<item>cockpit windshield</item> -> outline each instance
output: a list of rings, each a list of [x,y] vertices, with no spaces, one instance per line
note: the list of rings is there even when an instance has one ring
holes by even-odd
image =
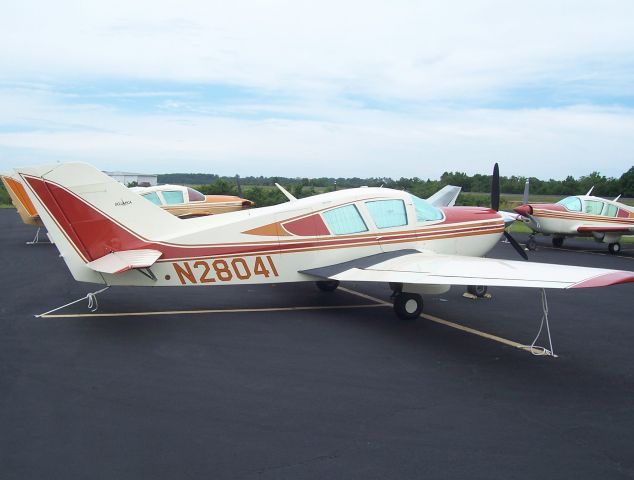
[[[582,211],[582,205],[581,201],[578,197],[572,196],[571,197],[567,197],[558,202],[557,203],[563,206],[570,211],[578,212]]]
[[[425,200],[419,198],[413,195],[411,195],[414,207],[415,207],[417,221],[422,222],[440,220],[444,217],[440,210],[433,206]]]

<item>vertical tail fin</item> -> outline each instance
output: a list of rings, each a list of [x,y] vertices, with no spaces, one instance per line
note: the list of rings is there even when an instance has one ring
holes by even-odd
[[[88,268],[86,264],[113,252],[143,248],[170,229],[178,229],[180,220],[132,192],[124,186],[90,165],[81,163],[69,163],[56,165],[16,169],[30,197],[44,224],[51,234],[76,280],[103,283],[102,276]]]

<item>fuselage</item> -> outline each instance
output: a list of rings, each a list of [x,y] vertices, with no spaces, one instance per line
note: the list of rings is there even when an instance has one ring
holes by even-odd
[[[199,286],[307,281],[315,279],[300,271],[327,266],[393,250],[412,249],[454,255],[483,256],[498,242],[504,228],[503,218],[492,209],[473,207],[449,207],[440,209],[406,192],[381,188],[359,188],[322,194],[270,207],[251,209],[211,216],[179,220],[144,199],[111,182],[99,188],[86,187],[83,178],[76,191],[27,174],[26,179],[41,205],[53,205],[42,209],[56,243],[76,280],[114,285]],[[99,273],[89,268],[89,263],[113,252],[144,249],[159,251],[162,255],[151,267],[152,275],[146,276],[135,270],[113,274]],[[65,212],[56,210],[58,204]]]

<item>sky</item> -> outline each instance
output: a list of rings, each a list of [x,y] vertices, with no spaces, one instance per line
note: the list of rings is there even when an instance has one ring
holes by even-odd
[[[86,161],[102,169],[150,173],[188,172],[299,177],[405,177],[438,178],[445,170],[487,174],[498,161],[502,174],[548,178],[578,177],[595,171],[617,177],[634,165],[634,2],[628,0],[541,1],[519,2],[475,0],[415,1],[332,0],[200,1],[18,1],[3,4],[0,17],[0,171],[29,164]]]

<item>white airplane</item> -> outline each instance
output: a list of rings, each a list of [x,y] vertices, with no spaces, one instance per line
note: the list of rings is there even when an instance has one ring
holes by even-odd
[[[277,205],[191,219],[184,222],[139,196],[90,165],[77,163],[16,169],[75,280],[107,285],[170,286],[208,286],[313,281],[323,290],[334,290],[341,281],[379,282],[393,286],[394,310],[401,319],[417,318],[423,307],[422,294],[438,294],[448,291],[451,285],[481,285],[567,289],[605,286],[634,281],[634,272],[481,258],[505,235],[524,257],[526,253],[505,230],[505,223],[496,210],[499,203],[499,174],[494,169],[493,208],[467,207],[438,208],[406,192],[383,188],[360,188],[330,192]]]
[[[513,210],[520,215],[520,220],[528,226],[533,232],[529,238],[527,245],[530,250],[534,250],[537,246],[533,234],[538,233],[553,236],[552,241],[553,246],[559,247],[563,245],[565,238],[578,236],[591,237],[599,243],[607,243],[609,252],[615,255],[621,251],[620,241],[622,236],[634,233],[634,208],[617,201],[620,196],[611,201],[591,195],[592,189],[585,195],[567,197],[554,204],[532,203],[526,202]]]

